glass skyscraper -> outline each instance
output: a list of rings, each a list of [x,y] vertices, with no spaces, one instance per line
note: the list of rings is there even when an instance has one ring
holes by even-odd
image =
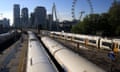
[[[20,8],[19,4],[14,4],[13,13],[14,20],[13,18],[14,22],[13,20],[14,25],[16,28],[20,28],[21,27],[20,24]]]

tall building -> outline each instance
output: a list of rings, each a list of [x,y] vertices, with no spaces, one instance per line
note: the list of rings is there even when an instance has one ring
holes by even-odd
[[[14,22],[14,26],[17,28],[20,28],[20,6],[17,4],[15,4],[13,10],[13,14],[14,20],[13,18]]]
[[[1,24],[3,28],[10,28],[10,24],[9,19],[5,18],[1,20],[0,21],[0,26]]]
[[[28,14],[28,8],[23,8],[21,14],[21,27],[23,28],[27,28],[28,26],[28,17],[29,19]]]
[[[49,30],[52,30],[53,18],[52,14],[49,14],[48,17],[48,26]]]
[[[5,18],[1,20],[0,21],[0,33],[5,32],[7,32],[10,28],[10,24],[9,19]]]
[[[47,28],[46,21],[47,21],[46,16],[46,11],[45,7],[39,7],[41,6],[37,7],[36,6],[34,14],[35,18],[35,19],[34,23],[36,27],[42,29],[46,29]]]
[[[10,23],[9,19],[5,18],[3,20],[3,28],[10,28]]]
[[[29,23],[29,27],[34,28],[35,28],[35,23],[34,25],[35,17],[34,13],[31,13],[30,16]]]
[[[3,20],[0,20],[0,34],[3,33]]]

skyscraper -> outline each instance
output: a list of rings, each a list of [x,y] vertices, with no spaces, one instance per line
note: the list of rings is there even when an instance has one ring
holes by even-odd
[[[41,29],[46,29],[47,25],[46,24],[47,19],[46,18],[46,11],[45,7],[44,7],[38,6],[40,7],[36,7],[35,10],[34,14],[35,18],[35,23],[34,23],[36,27],[40,28]]]
[[[53,18],[52,14],[49,14],[48,17],[48,24],[49,30],[52,30]]]
[[[30,15],[29,24],[30,22],[29,27],[34,28],[35,28],[35,26],[34,22],[35,18],[34,13],[31,13]]]
[[[17,28],[20,28],[20,6],[17,4],[15,4],[13,10],[13,14],[14,20],[13,18],[14,22],[14,26]]]
[[[28,8],[23,8],[21,14],[21,27],[24,28],[28,27]]]

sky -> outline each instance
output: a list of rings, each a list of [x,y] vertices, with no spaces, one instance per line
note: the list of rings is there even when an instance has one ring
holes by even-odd
[[[14,4],[18,4],[20,5],[20,9],[25,8],[23,7],[27,7],[29,10],[29,15],[32,12],[34,12],[34,9],[38,6],[44,6],[46,8],[47,12],[47,14],[50,14],[52,11],[52,7],[54,2],[56,5],[56,9],[58,17],[60,21],[67,20],[72,20],[72,16],[71,12],[72,4],[73,0],[0,0],[1,1],[0,4],[0,19],[5,18],[9,18],[10,20],[10,24],[14,23],[13,22],[13,6]],[[94,13],[100,13],[107,12],[113,1],[114,0],[91,0],[93,7]],[[86,14],[90,14],[91,12],[91,10],[88,2],[86,1],[88,0],[77,0],[77,2],[75,6],[75,14],[76,18],[79,18],[80,14],[81,11],[85,11],[84,16],[83,14],[83,18]]]

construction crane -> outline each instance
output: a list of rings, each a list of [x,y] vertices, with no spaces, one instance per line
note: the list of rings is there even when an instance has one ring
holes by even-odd
[[[79,21],[81,21],[82,16],[85,12],[86,11],[81,11],[80,14]]]

